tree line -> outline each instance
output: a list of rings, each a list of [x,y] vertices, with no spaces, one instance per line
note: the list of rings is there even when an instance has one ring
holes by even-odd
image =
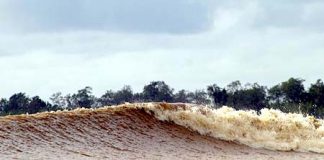
[[[287,80],[269,88],[255,83],[249,83],[242,85],[240,81],[234,81],[224,87],[220,87],[216,84],[209,85],[204,89],[194,91],[190,91],[182,89],[177,92],[163,81],[154,81],[143,87],[143,91],[138,93],[134,93],[130,86],[127,85],[116,91],[108,90],[100,97],[93,96],[92,88],[88,86],[77,91],[77,93],[64,95],[60,92],[55,93],[49,98],[51,102],[46,102],[37,96],[33,97],[29,97],[24,93],[17,93],[13,95],[8,99],[4,98],[0,98],[0,115],[8,115],[28,113],[30,114],[45,111],[53,111],[65,109],[71,110],[78,107],[95,108],[105,106],[121,104],[127,102],[176,102],[202,104],[213,104],[214,107],[219,107],[225,105],[233,107],[236,109],[252,109],[259,112],[262,108],[270,108],[279,109],[285,112],[296,112],[311,115],[318,117],[324,117],[324,84],[322,80],[318,80],[306,90],[303,84],[304,80],[299,78],[291,78]]]

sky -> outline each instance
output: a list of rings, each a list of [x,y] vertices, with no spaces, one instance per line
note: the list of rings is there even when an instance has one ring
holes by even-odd
[[[14,0],[0,0],[0,97],[9,98],[13,93],[24,92],[30,96],[38,95],[46,99],[55,92],[74,93],[86,86],[91,86],[95,95],[100,96],[108,89],[117,90],[126,85],[131,85],[135,92],[141,92],[144,85],[156,80],[163,80],[176,90],[183,89],[193,90],[198,89],[204,89],[207,85],[216,84],[223,87],[235,80],[240,80],[243,84],[248,82],[271,86],[286,80],[291,77],[302,78],[306,80],[306,85],[324,77],[324,1],[316,0],[289,0],[277,2],[269,0],[143,0],[75,0],[71,1],[61,0],[30,0],[26,1]]]

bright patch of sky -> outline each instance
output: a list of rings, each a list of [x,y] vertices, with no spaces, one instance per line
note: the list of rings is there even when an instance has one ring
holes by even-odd
[[[108,89],[118,90],[125,85],[131,85],[135,91],[141,91],[143,86],[154,80],[163,80],[177,90],[182,88],[191,90],[202,89],[213,83],[223,86],[235,80],[240,80],[244,83],[249,82],[257,82],[261,84],[271,86],[292,77],[300,77],[305,79],[308,84],[320,78],[324,79],[323,65],[324,61],[324,2],[317,0],[304,1],[298,0],[290,0],[282,2],[249,0],[244,1],[184,0],[96,0],[76,0],[72,1],[60,0],[31,0],[27,1],[13,0],[1,0],[0,5],[0,97],[7,97],[18,92],[25,92],[30,95],[39,95],[46,100],[53,92],[73,93],[86,86],[92,86],[96,95],[102,94]]]

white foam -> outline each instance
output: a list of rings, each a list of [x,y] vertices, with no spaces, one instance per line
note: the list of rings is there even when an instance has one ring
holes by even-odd
[[[225,106],[216,110],[209,107],[191,105],[187,104],[183,107],[173,107],[177,105],[173,105],[167,106],[167,104],[158,104],[152,103],[150,104],[137,104],[136,107],[145,109],[150,114],[154,113],[154,116],[160,120],[167,121],[171,121],[179,125],[184,126],[201,134],[210,136],[224,140],[235,141],[252,147],[286,151],[292,150],[299,151],[308,151],[320,153],[324,153],[324,121],[310,116],[306,117],[300,114],[284,113],[278,110],[268,109],[261,110],[261,114],[259,115],[254,111],[249,111],[235,110],[232,108]]]

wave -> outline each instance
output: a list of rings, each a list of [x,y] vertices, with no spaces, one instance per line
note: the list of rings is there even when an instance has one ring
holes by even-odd
[[[278,110],[270,109],[261,109],[261,115],[252,110],[248,111],[236,110],[232,108],[224,106],[218,109],[213,109],[206,106],[201,106],[180,104],[176,105],[162,104],[157,106],[153,104],[145,105],[138,104],[136,107],[145,109],[147,112],[152,114],[160,120],[171,121],[179,125],[184,126],[203,135],[207,135],[224,140],[238,142],[256,148],[264,148],[272,150],[289,151],[308,151],[320,153],[324,153],[324,120],[315,118],[312,116],[303,116],[302,114],[284,113]]]
[[[277,110],[263,109],[259,115],[254,111],[243,111],[225,107],[218,109],[190,104],[143,103],[104,107],[96,109],[78,109],[70,111],[47,112],[29,115],[4,116],[0,118],[0,156],[4,159],[132,159],[202,159],[242,159],[286,158],[290,159],[298,155],[302,158],[321,157],[324,152],[324,121],[310,116],[306,117],[299,114],[283,113]],[[290,152],[279,152],[270,150],[315,152],[320,154]],[[251,147],[243,147],[246,145]]]

